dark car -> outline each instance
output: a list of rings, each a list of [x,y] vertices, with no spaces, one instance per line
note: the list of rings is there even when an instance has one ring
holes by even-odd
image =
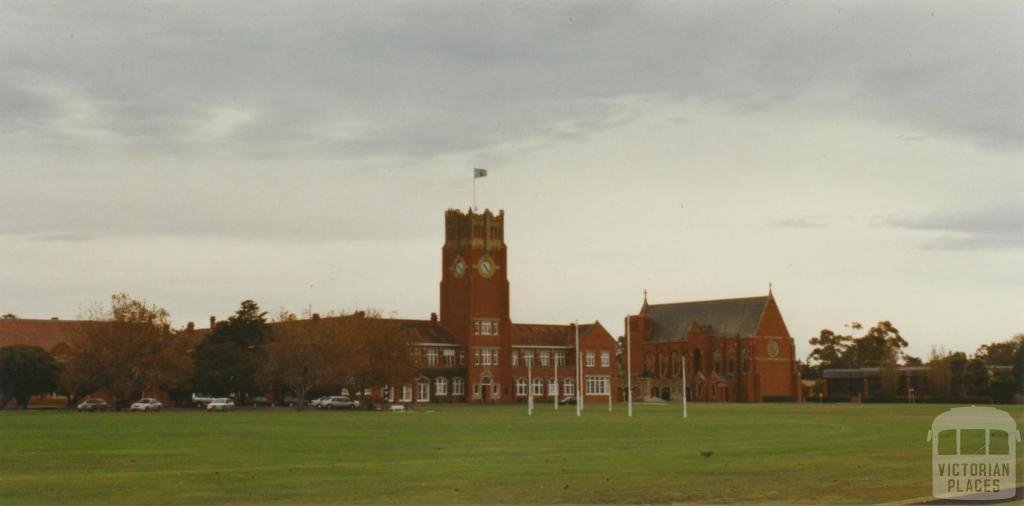
[[[262,396],[258,397],[255,397],[250,400],[250,405],[256,407],[273,407],[274,403],[267,398]]]
[[[96,411],[107,411],[108,405],[106,401],[102,399],[88,399],[81,403],[77,406],[77,410],[81,412],[83,411],[87,411],[91,412]]]
[[[295,407],[300,402],[298,398],[294,396],[286,396],[281,400],[279,404],[283,406],[291,407]]]

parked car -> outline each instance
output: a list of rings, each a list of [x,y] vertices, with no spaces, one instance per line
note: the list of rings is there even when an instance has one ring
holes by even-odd
[[[198,394],[192,393],[192,403],[197,407],[204,408],[215,399],[211,396],[203,394]]]
[[[129,406],[131,411],[158,411],[162,409],[163,405],[160,401],[152,398],[143,398]]]
[[[558,400],[559,404],[564,405],[575,405],[577,401],[575,396],[571,396],[564,398]]]
[[[233,401],[227,398],[215,398],[205,406],[207,411],[227,411],[232,410],[235,406]]]
[[[107,411],[108,405],[106,401],[102,399],[88,399],[81,403],[77,406],[77,410],[81,412],[83,411],[87,411],[91,412],[96,411]]]
[[[322,409],[351,409],[358,407],[357,403],[347,397],[341,396],[332,396],[321,402],[319,406]]]
[[[300,402],[298,398],[294,396],[286,396],[280,401],[279,405],[290,407],[295,407]]]
[[[323,397],[316,398],[309,402],[309,406],[312,407],[316,408],[320,408],[322,403],[327,401],[330,397],[331,396],[321,396]]]
[[[273,407],[274,403],[266,397],[260,396],[252,398],[249,402],[251,406],[258,407]]]

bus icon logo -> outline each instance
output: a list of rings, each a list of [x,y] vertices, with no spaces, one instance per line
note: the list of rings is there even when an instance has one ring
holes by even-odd
[[[1012,498],[1016,492],[1016,444],[1022,440],[1015,420],[1007,413],[996,408],[971,406],[951,409],[935,417],[927,438],[932,444],[933,495],[937,498],[970,501],[987,501]]]

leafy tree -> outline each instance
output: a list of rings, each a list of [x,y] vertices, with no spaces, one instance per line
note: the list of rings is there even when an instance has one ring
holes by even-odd
[[[6,313],[1,316],[0,315],[0,319],[6,319],[4,320],[13,319],[18,319],[18,316],[12,313]]]
[[[57,378],[60,368],[53,356],[42,348],[37,346],[19,345],[14,345],[0,348],[0,409],[4,408],[13,398],[20,409],[27,408],[30,398],[34,395],[51,392],[57,390]]]
[[[965,373],[968,362],[968,358],[964,352],[954,352],[949,355],[947,359],[951,373],[951,388],[953,397],[963,397],[966,393]]]
[[[1018,348],[1018,349],[1015,355],[1013,373],[1017,392],[1024,392],[1024,344]]]
[[[952,392],[952,373],[949,358],[942,348],[932,347],[928,362],[929,372],[929,384],[933,395],[937,397],[948,398]]]
[[[820,374],[821,369],[836,368],[848,368],[852,365],[849,360],[849,351],[853,338],[848,335],[837,334],[827,329],[822,329],[817,337],[811,338],[809,342],[813,347],[808,357],[808,362],[813,364]]]
[[[330,378],[333,342],[329,326],[320,323],[319,319],[298,321],[294,318],[288,318],[274,327],[271,340],[266,344],[267,359],[260,371],[269,383],[283,385],[289,388],[300,400],[296,405],[298,410],[304,410],[304,401],[309,391],[328,382]]]
[[[990,378],[988,368],[982,360],[978,359],[972,359],[967,363],[964,375],[965,386],[968,395],[973,396],[985,396],[989,395]]]
[[[1019,348],[1024,347],[1024,334],[1018,334],[1009,340],[987,344],[980,346],[974,356],[989,365],[1008,366],[1014,365],[1014,358]]]
[[[893,353],[897,361],[902,355],[902,350],[909,345],[901,336],[899,330],[888,321],[881,321],[869,329],[865,335],[854,340],[853,345],[850,351],[853,355],[852,361],[855,367],[879,366],[883,360],[888,360],[888,353]]]
[[[242,402],[250,395],[260,393],[258,372],[266,357],[262,345],[270,338],[270,331],[266,319],[267,313],[261,311],[257,303],[251,300],[244,300],[235,314],[224,321],[219,322],[197,347],[195,351],[195,365],[194,386],[200,391],[217,395],[234,395],[237,401]]]
[[[168,311],[153,305],[149,305],[143,300],[136,300],[125,294],[113,295],[110,310],[99,308],[93,310],[69,345],[67,387],[70,391],[79,391],[87,387],[105,392],[113,398],[115,408],[132,396],[150,390],[166,391],[181,384],[191,374],[191,362],[188,355],[188,343],[170,331]]]

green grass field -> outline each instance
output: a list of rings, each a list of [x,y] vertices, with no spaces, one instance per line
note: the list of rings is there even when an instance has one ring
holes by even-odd
[[[283,409],[210,413],[189,410],[143,413],[0,412],[0,502],[4,504],[145,504],[492,503],[879,503],[930,495],[930,446],[925,440],[932,417],[951,407],[930,405],[691,404],[689,419],[682,419],[678,405],[636,405],[634,418],[628,419],[623,404],[608,414],[606,406],[590,406],[579,419],[571,406],[553,412],[551,405],[539,405],[533,417],[527,417],[523,406],[418,406],[416,412],[296,412]],[[1024,410],[1009,405],[1017,421],[1024,421]]]

